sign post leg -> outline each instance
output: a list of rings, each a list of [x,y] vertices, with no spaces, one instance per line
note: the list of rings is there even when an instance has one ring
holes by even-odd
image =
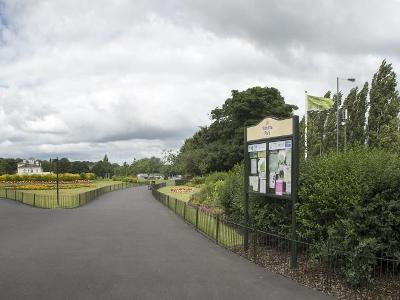
[[[296,220],[296,205],[298,197],[298,187],[299,165],[299,117],[294,115],[293,120],[293,134],[292,153],[293,157],[292,174],[292,211],[291,234],[291,268],[297,268],[297,243]]]
[[[249,202],[248,187],[249,183],[248,170],[248,159],[247,138],[247,130],[245,126],[244,131],[244,177],[243,196],[244,218],[245,223],[244,236],[244,251],[248,251],[249,230]]]

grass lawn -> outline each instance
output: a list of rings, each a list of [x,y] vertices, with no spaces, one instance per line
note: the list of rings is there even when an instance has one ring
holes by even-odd
[[[64,189],[60,188],[59,191],[60,195],[72,195],[85,192],[96,189],[102,187],[117,184],[122,183],[121,181],[105,180],[95,180],[91,182],[86,184],[82,184],[82,187],[70,189]],[[56,189],[49,189],[45,190],[20,190],[18,191],[23,191],[24,193],[28,193],[40,195],[52,195],[56,194]]]
[[[201,189],[194,187],[187,186],[181,185],[183,186],[169,186],[163,187],[159,189],[159,192],[182,201],[188,202],[193,194],[198,192]],[[192,191],[188,192],[183,192],[185,191],[179,192],[174,192],[175,189],[189,189]]]

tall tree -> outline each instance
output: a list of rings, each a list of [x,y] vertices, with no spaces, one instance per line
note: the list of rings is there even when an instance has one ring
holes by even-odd
[[[363,87],[359,92],[357,87],[350,90],[350,92],[346,98],[344,102],[344,107],[348,112],[348,118],[346,126],[347,137],[347,142],[349,146],[360,145],[365,144],[365,140],[366,136],[365,132],[366,126],[366,116],[368,105],[367,101],[368,91],[368,82],[365,82]]]
[[[396,130],[396,120],[398,117],[400,109],[400,100],[398,91],[396,90],[397,84],[396,75],[391,64],[383,60],[378,71],[374,74],[371,85],[370,96],[370,106],[368,122],[368,142],[370,146],[379,148],[382,130],[384,127],[386,132],[392,130]]]
[[[71,168],[71,162],[67,159],[69,158],[61,158],[59,161],[58,167],[59,169],[59,173],[69,173]]]
[[[155,157],[153,156],[154,157],[140,159],[138,160],[135,159],[129,168],[129,173],[135,175],[142,173],[148,174],[151,173],[160,173],[163,164],[160,158]]]
[[[345,132],[344,130],[345,137],[344,137],[347,141],[347,145],[352,145],[354,141],[353,140],[353,132],[355,129],[354,123],[356,120],[357,106],[356,108],[357,99],[358,87],[353,87],[355,88],[352,88],[347,96],[344,100],[343,105],[343,110],[348,113],[347,114],[347,118],[345,126]]]
[[[90,172],[88,163],[87,162],[79,161],[75,161],[71,162],[71,163],[69,172],[72,173],[80,174],[82,173],[86,173]]]
[[[0,175],[9,174],[13,174],[17,172],[17,164],[20,160],[19,159],[5,158],[0,158]]]
[[[108,159],[107,154],[106,154],[103,159],[103,160],[96,162],[92,168],[92,172],[94,172],[97,176],[105,178],[111,178],[109,177],[113,176],[113,168],[111,164]]]
[[[233,90],[230,98],[227,99],[221,108],[216,108],[211,111],[212,124],[207,127],[203,127],[191,138],[187,139],[181,149],[176,162],[184,173],[203,174],[215,171],[223,171],[231,169],[234,165],[243,159],[243,130],[244,126],[250,126],[255,124],[267,116],[271,116],[277,118],[289,118],[297,107],[285,103],[284,99],[276,88],[264,87],[253,87],[241,92]]]

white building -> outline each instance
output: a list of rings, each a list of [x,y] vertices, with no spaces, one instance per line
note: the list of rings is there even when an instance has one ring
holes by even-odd
[[[141,174],[137,174],[137,178],[140,180],[144,180],[148,178],[148,174],[147,174],[139,173]]]
[[[41,165],[40,161],[32,159],[28,159],[30,160],[24,160],[20,163],[17,164],[17,174],[23,175],[21,174],[42,174],[44,173],[42,168]]]

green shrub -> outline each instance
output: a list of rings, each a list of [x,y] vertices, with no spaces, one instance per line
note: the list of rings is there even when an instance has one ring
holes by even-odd
[[[55,181],[57,180],[57,175],[53,173],[47,174],[29,174],[31,175],[26,174],[0,175],[0,182],[25,182],[38,181],[42,182]],[[91,180],[95,179],[95,174],[93,173],[76,174],[69,173],[59,174],[59,181],[74,181],[82,179]]]
[[[219,197],[218,202],[224,210],[226,215],[233,221],[242,222],[243,210],[243,164],[236,164],[232,170],[228,172],[225,179],[220,187],[219,186],[218,197]]]
[[[199,186],[205,183],[205,181],[206,177],[202,176],[197,176],[195,177],[189,182],[195,186]]]
[[[341,153],[332,153],[303,162],[300,168],[299,191],[299,201],[297,205],[297,220],[299,237],[307,240],[313,244],[311,256],[317,261],[329,259],[334,260],[347,282],[355,287],[372,280],[371,276],[377,261],[376,257],[381,256],[389,258],[400,259],[400,159],[399,155],[379,150],[371,150],[360,148]],[[200,192],[192,197],[197,203],[223,208],[227,217],[236,222],[243,222],[243,165],[238,165],[226,173],[213,173],[205,178]],[[270,199],[263,195],[250,193],[249,197],[251,226],[258,229],[283,235],[289,235],[291,221],[291,202],[277,199]]]
[[[119,181],[133,183],[137,183],[139,182],[136,176],[114,176],[111,178],[115,181]]]
[[[332,248],[341,250],[333,253],[333,258],[341,262],[342,270],[347,281],[353,285],[358,285],[366,282],[370,279],[371,271],[376,261],[374,257],[384,255],[399,259],[400,254],[400,159],[398,155],[379,150],[357,149],[338,154],[333,153],[318,159],[310,159],[301,168],[298,213],[299,233],[301,237],[307,238],[318,244],[328,242]]]
[[[208,206],[215,207],[221,207],[220,198],[221,191],[223,187],[224,181],[227,176],[227,172],[216,172],[209,175],[203,179],[195,179],[199,182],[203,182],[204,183],[199,193],[196,194],[193,199],[196,203],[204,204]]]
[[[83,179],[88,180],[94,180],[96,177],[95,173],[84,173]]]

